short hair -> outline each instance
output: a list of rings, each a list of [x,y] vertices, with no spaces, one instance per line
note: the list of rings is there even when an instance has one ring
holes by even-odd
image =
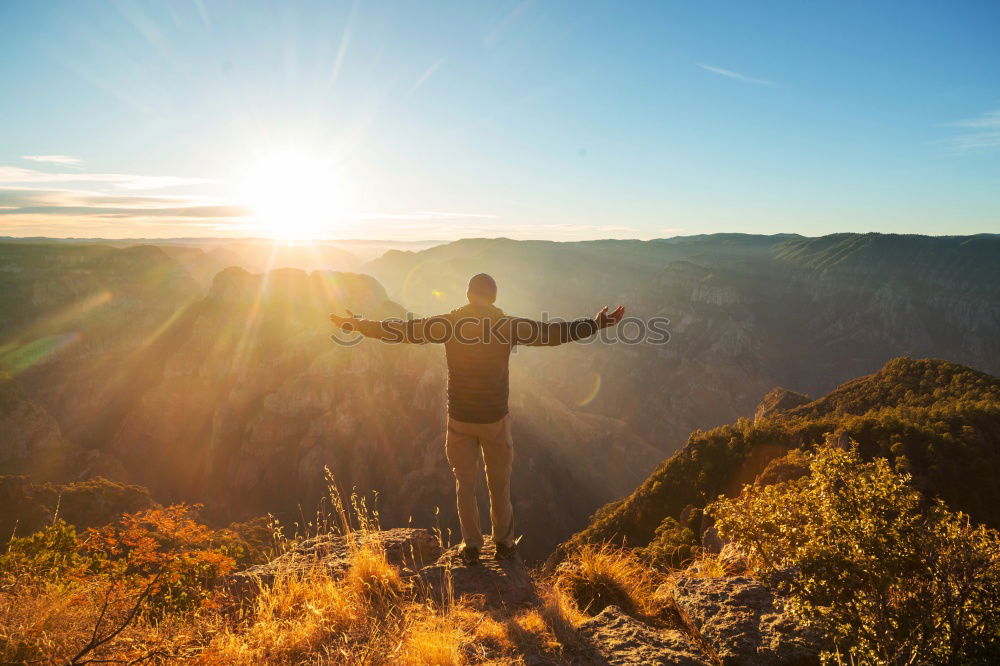
[[[475,296],[489,303],[493,303],[496,299],[497,293],[497,286],[495,280],[489,275],[484,273],[480,273],[471,278],[468,285],[468,293],[470,297]]]

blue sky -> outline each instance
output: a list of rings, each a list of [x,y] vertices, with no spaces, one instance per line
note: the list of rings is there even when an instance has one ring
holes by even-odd
[[[504,235],[521,238],[657,237],[726,231],[817,235],[838,231],[958,234],[1000,231],[1000,4],[994,2],[343,2],[49,2],[4,0],[0,13],[0,235],[135,237],[255,235],[390,238],[443,238]]]

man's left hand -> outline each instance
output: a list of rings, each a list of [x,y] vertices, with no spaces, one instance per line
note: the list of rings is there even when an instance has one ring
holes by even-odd
[[[622,319],[624,315],[624,306],[620,305],[611,313],[608,312],[608,306],[605,306],[594,318],[594,320],[600,329],[617,325]]]

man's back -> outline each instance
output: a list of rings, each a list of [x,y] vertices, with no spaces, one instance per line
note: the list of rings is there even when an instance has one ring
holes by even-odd
[[[510,327],[511,319],[495,306],[469,304],[446,314],[453,327],[453,333],[445,343],[448,369],[448,400],[450,416],[457,420],[470,423],[493,423],[503,418],[508,413],[509,373],[509,358],[513,343]]]

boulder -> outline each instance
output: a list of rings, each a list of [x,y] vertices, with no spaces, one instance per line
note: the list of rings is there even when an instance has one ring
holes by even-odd
[[[492,541],[488,540],[481,552],[481,560],[479,564],[469,566],[462,562],[459,545],[444,552],[434,564],[422,568],[419,572],[420,577],[428,587],[433,598],[446,602],[452,599],[479,597],[487,609],[511,609],[539,602],[537,592],[526,567],[520,558],[499,561],[495,559],[495,550]]]
[[[267,563],[251,567],[229,577],[230,588],[237,592],[243,592],[270,585],[278,574],[304,573],[319,566],[325,568],[333,575],[342,574],[349,567],[352,547],[372,545],[376,543],[385,550],[388,562],[414,573],[427,563],[437,560],[442,551],[438,538],[432,531],[426,529],[406,528],[395,528],[369,533],[356,533],[356,545],[352,546],[348,538],[342,535],[327,534],[304,540],[287,552]]]
[[[820,638],[817,632],[803,625],[782,609],[770,590],[752,578],[735,576],[720,578],[702,578],[682,577],[676,581],[673,593],[674,600],[684,622],[714,650],[723,666],[805,666],[819,663]]]
[[[653,628],[627,615],[617,605],[607,607],[598,614],[582,623],[578,628],[579,634],[587,639],[598,658],[593,661],[599,664],[609,664],[617,666],[635,666],[651,664],[662,665],[707,666],[713,662],[702,652],[691,638],[683,632],[676,630]]]

